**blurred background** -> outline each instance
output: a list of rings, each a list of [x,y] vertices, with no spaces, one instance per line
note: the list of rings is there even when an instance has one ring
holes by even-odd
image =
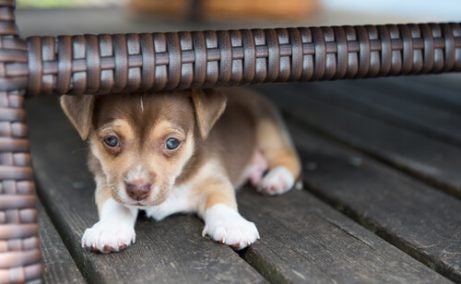
[[[18,24],[22,35],[26,36],[31,34],[50,35],[70,33],[90,33],[145,32],[202,29],[211,28],[215,29],[261,27],[360,24],[370,24],[423,22],[461,21],[461,0],[455,0],[367,0],[233,0],[229,1],[219,0],[39,0],[17,0],[18,12]]]

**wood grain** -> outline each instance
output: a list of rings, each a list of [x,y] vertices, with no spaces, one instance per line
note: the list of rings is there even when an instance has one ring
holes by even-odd
[[[41,247],[45,270],[43,280],[46,283],[86,283],[83,277],[55,228],[54,227],[46,213],[44,207],[40,204],[38,204],[38,217],[40,229]]]
[[[241,212],[251,220],[255,221],[261,234],[261,240],[255,244],[243,254],[244,258],[275,283],[429,283],[440,283],[449,282],[438,274],[344,216],[306,192],[294,190],[281,196],[273,197],[264,196],[255,193],[252,188],[242,190],[239,196],[239,204]]]
[[[29,100],[31,121],[34,128],[31,135],[37,175],[41,188],[40,193],[78,264],[90,282],[119,283],[129,281],[136,283],[150,281],[163,283],[172,282],[215,282],[219,281],[251,283],[264,281],[255,270],[228,248],[200,237],[202,223],[194,216],[175,216],[158,223],[142,218],[137,223],[137,243],[121,254],[98,255],[83,251],[80,247],[80,238],[84,229],[96,220],[91,187],[92,182],[85,166],[85,148],[62,115],[54,99]],[[423,283],[446,282],[444,278],[382,240],[305,192],[295,192],[276,198],[264,197],[251,190],[243,190],[239,195],[240,207],[243,215],[256,222],[263,239],[241,255],[271,282],[306,282],[378,282],[387,281]]]
[[[461,149],[451,144],[445,143],[435,138],[426,136],[412,130],[406,129],[378,118],[362,114],[354,109],[344,107],[336,104],[337,99],[333,92],[346,92],[347,88],[338,88],[334,91],[328,85],[333,83],[326,83],[321,85],[311,84],[301,84],[289,88],[276,85],[260,87],[259,89],[268,95],[291,116],[305,125],[344,143],[359,149],[364,152],[439,187],[461,198],[461,158]],[[360,84],[360,82],[349,82],[349,84]],[[334,100],[327,101],[328,98],[334,98]],[[373,96],[373,90],[368,95]],[[375,104],[379,104],[379,99]]]
[[[304,182],[311,191],[387,240],[426,264],[456,281],[461,281],[461,260],[459,256],[461,252],[461,216],[455,213],[461,211],[461,201],[443,193],[380,163],[370,159],[358,152],[334,142],[323,139],[306,127],[295,126],[298,122],[303,121],[315,111],[325,113],[324,120],[317,120],[317,123],[329,123],[327,116],[335,117],[337,130],[342,127],[343,131],[350,131],[348,135],[352,136],[357,133],[346,127],[352,123],[337,110],[328,112],[313,101],[308,105],[303,103],[304,110],[296,110],[300,103],[292,104],[289,107],[291,131],[303,157],[305,171]],[[366,126],[369,120],[363,119],[356,123],[379,137],[381,128],[372,129]],[[411,149],[425,144],[422,138],[419,145],[413,145]],[[398,139],[395,135],[387,139]],[[376,141],[369,135],[371,142]]]
[[[306,142],[308,138],[305,132],[296,132],[296,139],[302,141],[303,156],[311,166],[311,170],[307,170],[304,181],[311,190],[328,201],[336,207],[398,247],[448,277],[457,282],[461,281],[461,237],[461,215],[453,213],[461,211],[461,201],[425,185],[394,170],[372,161],[355,152],[345,151],[335,146],[331,147],[329,143],[323,140],[310,139],[310,143]]]
[[[450,86],[457,85],[453,84],[446,87],[438,86],[433,87],[434,76],[424,76],[424,78],[392,78],[368,80],[355,84],[348,82],[337,82],[321,86],[317,85],[324,92],[313,92],[314,97],[320,100],[354,110],[365,115],[383,120],[399,127],[408,129],[422,134],[461,147],[461,135],[459,127],[461,121],[460,108],[457,104],[460,91],[450,90]],[[447,98],[451,99],[448,104]]]

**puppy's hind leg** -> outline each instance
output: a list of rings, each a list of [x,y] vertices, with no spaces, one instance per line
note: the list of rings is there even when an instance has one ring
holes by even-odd
[[[257,124],[257,139],[258,149],[267,160],[268,168],[268,172],[256,185],[258,191],[268,194],[273,195],[281,194],[291,189],[295,183],[300,174],[301,168],[299,157],[294,147],[288,132],[281,118],[278,113],[272,105],[265,101],[264,104],[264,112]]]

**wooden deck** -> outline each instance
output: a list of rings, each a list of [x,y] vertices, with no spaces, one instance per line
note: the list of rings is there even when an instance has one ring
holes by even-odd
[[[137,243],[123,253],[101,256],[80,249],[80,239],[84,230],[98,219],[93,198],[93,181],[85,166],[86,149],[59,109],[56,98],[35,98],[28,101],[33,154],[41,201],[43,247],[47,268],[46,279],[49,283],[74,282],[141,283],[146,281],[158,283],[185,282],[199,283],[220,281],[244,283],[273,282],[334,282],[345,283],[368,282],[439,283],[451,280],[461,282],[461,174],[461,140],[455,126],[461,124],[460,82],[455,75],[433,76],[258,86],[257,90],[268,95],[282,109],[303,159],[305,188],[279,197],[260,196],[251,188],[242,189],[238,195],[242,214],[257,224],[262,238],[255,245],[239,254],[228,248],[201,237],[202,222],[193,216],[175,216],[158,223],[141,217],[137,225]]]
[[[240,253],[201,237],[202,223],[196,216],[176,215],[158,223],[142,216],[136,225],[137,243],[122,253],[106,255],[94,254],[81,249],[80,242],[83,231],[98,219],[93,195],[94,182],[85,165],[87,146],[82,143],[61,112],[54,97],[32,98],[27,103],[35,170],[39,188],[42,244],[46,266],[45,281],[49,283],[263,283],[436,283],[461,282],[461,139],[461,81],[459,74],[309,83],[268,85],[254,87],[274,101],[282,110],[303,160],[305,188],[300,191],[294,190],[280,197],[259,196],[252,188],[242,189],[238,195],[240,209],[243,215],[256,223],[261,234],[261,240]],[[26,33],[36,33],[31,28]]]

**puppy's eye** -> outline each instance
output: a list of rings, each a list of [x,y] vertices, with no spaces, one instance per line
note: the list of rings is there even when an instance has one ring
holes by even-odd
[[[103,141],[106,146],[110,148],[114,148],[119,146],[120,144],[118,137],[114,135],[109,135],[105,137],[104,137]]]
[[[178,139],[174,138],[168,138],[165,142],[165,148],[170,151],[176,150],[180,145],[181,143]]]

